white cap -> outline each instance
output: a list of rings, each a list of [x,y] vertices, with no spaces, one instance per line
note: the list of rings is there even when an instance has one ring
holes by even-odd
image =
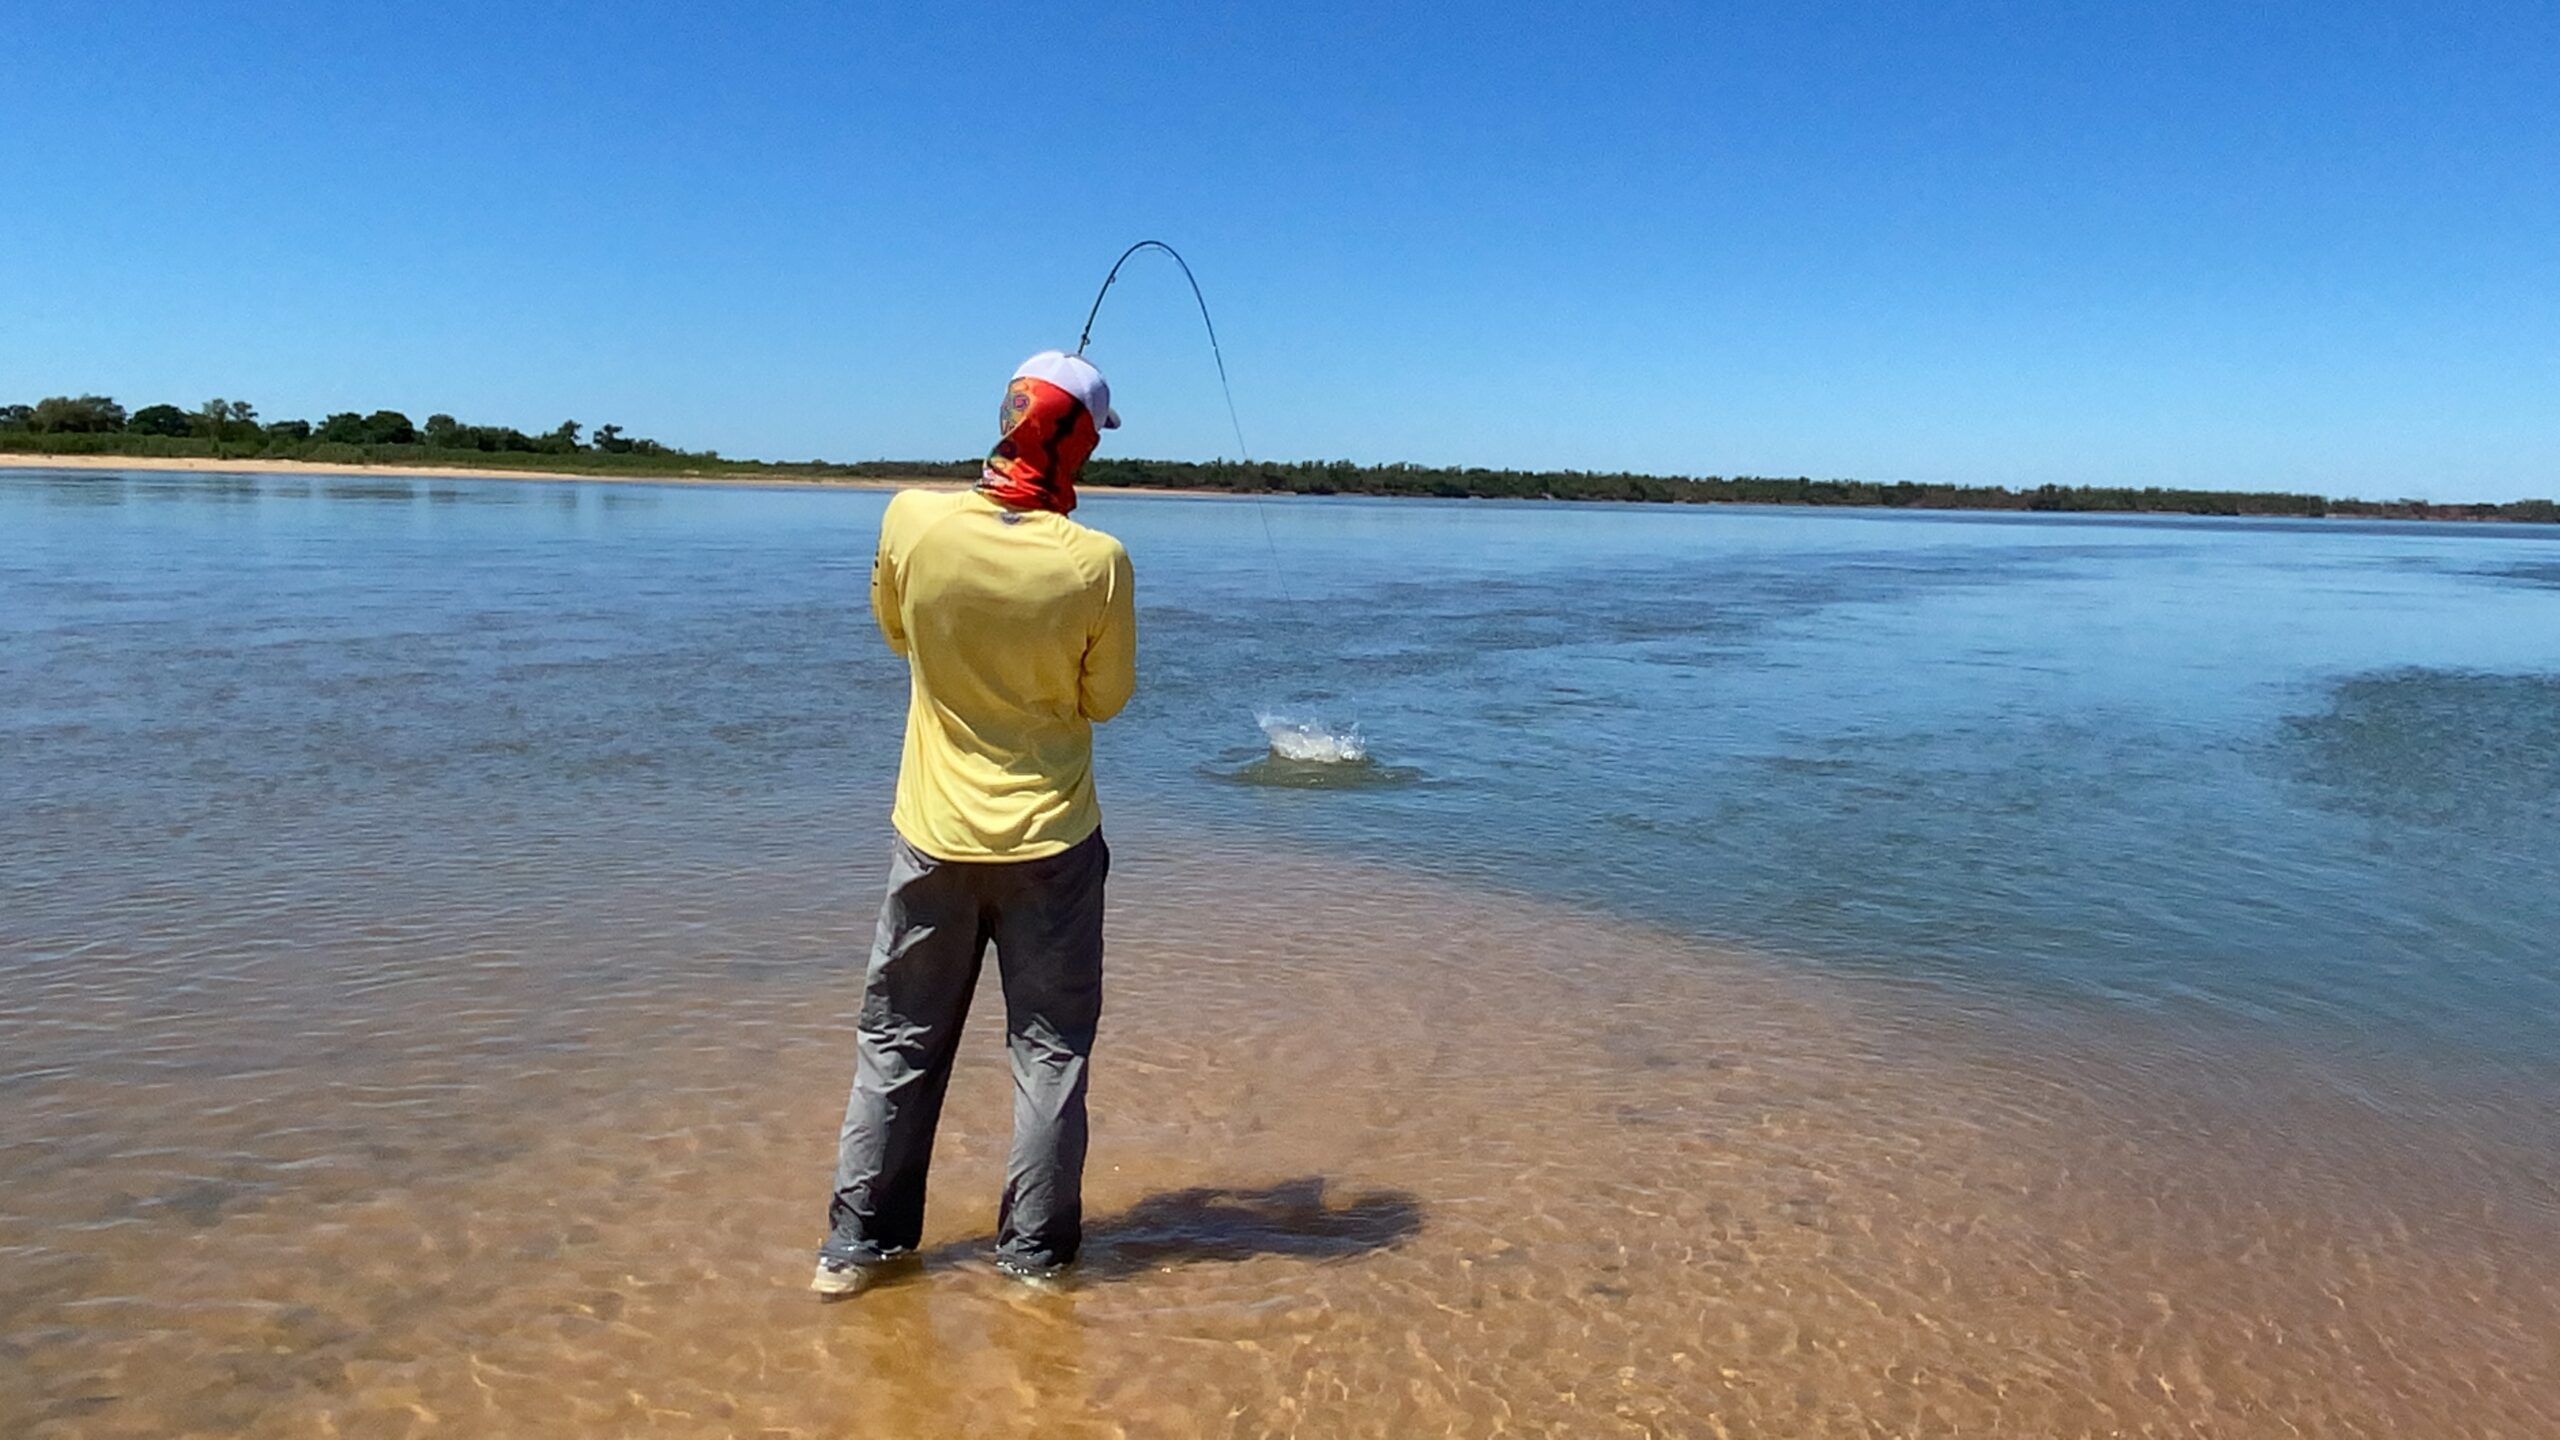
[[[1054,385],[1074,397],[1095,416],[1098,428],[1107,429],[1119,428],[1122,420],[1111,406],[1109,386],[1097,369],[1081,356],[1050,349],[1033,356],[1019,367],[1012,378],[1035,378]]]

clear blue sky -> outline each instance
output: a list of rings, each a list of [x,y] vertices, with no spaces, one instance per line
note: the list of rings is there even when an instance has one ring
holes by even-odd
[[[1002,380],[1024,353],[1072,341],[1100,272],[1129,240],[1160,236],[1192,258],[1220,324],[1248,442],[1260,456],[2016,483],[2150,483],[2495,499],[2560,489],[2560,4],[1466,5],[72,5],[11,5],[0,77],[0,400],[95,389],[136,404],[247,397],[271,417],[386,407],[531,428],[610,421],[675,443],[772,458],[958,457],[984,449]],[[1205,457],[1233,449],[1187,293],[1162,257],[1140,257],[1114,292],[1094,342],[1129,422],[1105,453]]]

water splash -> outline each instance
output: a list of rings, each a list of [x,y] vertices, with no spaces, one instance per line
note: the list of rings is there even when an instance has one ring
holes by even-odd
[[[1267,742],[1262,748],[1238,748],[1224,753],[1218,766],[1203,766],[1202,774],[1227,783],[1286,789],[1336,790],[1402,786],[1420,781],[1422,773],[1414,768],[1378,764],[1357,727],[1334,727],[1321,721],[1261,712],[1255,716]]]
[[[1314,764],[1359,764],[1369,759],[1367,742],[1355,726],[1336,729],[1319,720],[1293,718],[1269,712],[1259,712],[1255,718],[1268,740],[1271,755],[1283,760]]]

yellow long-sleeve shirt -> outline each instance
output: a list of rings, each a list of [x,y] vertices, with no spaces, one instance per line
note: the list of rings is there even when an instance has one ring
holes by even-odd
[[[873,612],[890,647],[909,661],[911,694],[892,824],[918,850],[948,860],[1017,861],[1057,854],[1092,835],[1101,823],[1092,777],[1091,724],[1117,715],[1134,689],[1135,633],[1132,566],[1118,540],[1049,511],[1013,511],[975,492],[906,491],[894,497],[885,511],[870,587]]]

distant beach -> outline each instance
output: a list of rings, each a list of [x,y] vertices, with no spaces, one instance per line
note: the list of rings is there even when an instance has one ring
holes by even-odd
[[[0,452],[0,469],[336,475],[381,475],[387,473],[428,477],[512,480],[640,482],[736,486],[774,486],[864,489],[891,489],[924,481],[889,478],[794,476],[754,476],[650,472],[623,474],[606,472],[394,463],[334,463],[283,459],[108,455],[53,455]]]
[[[620,472],[527,469],[398,463],[336,463],[282,459],[104,455],[52,455],[0,452],[0,470],[317,475],[381,477],[386,475],[460,479],[760,488],[880,491],[922,486],[957,488],[963,480],[943,475],[863,476],[796,473],[730,474],[653,471]],[[1237,498],[1237,492],[1192,488],[1085,484],[1078,487],[1081,492],[1177,495],[1205,498]]]

